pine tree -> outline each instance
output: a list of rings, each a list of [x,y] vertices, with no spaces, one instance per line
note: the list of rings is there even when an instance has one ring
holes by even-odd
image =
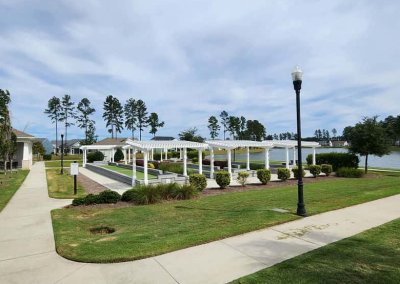
[[[87,98],[83,98],[78,104],[77,108],[79,112],[79,114],[77,118],[78,126],[80,128],[85,130],[85,145],[89,145],[88,141],[88,137],[89,125],[93,125],[91,126],[94,127],[95,121],[91,120],[90,117],[95,111],[95,109],[90,106],[90,102]]]
[[[228,113],[224,110],[225,111],[222,111],[220,115],[221,121],[221,123],[223,127],[223,135],[225,141],[226,138],[226,133],[228,130],[229,117]]]
[[[151,113],[148,119],[148,124],[150,127],[150,131],[149,133],[153,134],[153,138],[154,137],[159,128],[163,127],[165,123],[163,122],[159,122],[158,114],[156,113]]]
[[[208,128],[210,132],[210,135],[211,139],[215,139],[219,134],[220,126],[219,126],[217,118],[215,116],[211,116],[208,120]]]
[[[8,106],[11,101],[11,97],[9,91],[7,90],[4,91],[0,89],[0,156],[4,162],[4,175],[7,171],[7,161],[9,160],[9,156],[12,151],[13,144],[12,143],[12,131],[10,115],[9,108]]]
[[[64,95],[61,101],[61,106],[60,121],[64,122],[65,132],[65,142],[69,141],[68,140],[67,138],[68,128],[74,124],[75,123],[71,122],[72,119],[76,119],[75,106],[74,108],[75,103],[71,101],[71,97],[67,94],[65,95]]]
[[[125,121],[125,125],[126,129],[131,130],[132,134],[132,137],[130,138],[134,139],[134,131],[136,130],[137,114],[137,103],[135,99],[131,98],[126,102],[126,103],[124,107]]]
[[[139,139],[141,142],[141,134],[145,127],[146,128],[148,125],[148,119],[147,114],[148,116],[146,104],[142,100],[138,100],[137,103],[137,120],[136,125],[139,130]]]
[[[123,108],[121,104],[118,99],[110,95],[108,96],[107,96],[105,101],[103,105],[103,111],[104,109],[103,117],[106,122],[106,127],[111,127],[108,131],[112,136],[113,139],[115,133],[115,138],[117,138],[117,133],[121,133],[121,131],[123,128]]]
[[[48,107],[49,108],[45,109],[44,113],[47,114],[53,124],[54,122],[56,127],[55,131],[56,129],[55,135],[56,133],[56,153],[57,155],[58,147],[58,122],[60,121],[62,106],[61,108],[61,103],[60,99],[54,96],[48,101]]]

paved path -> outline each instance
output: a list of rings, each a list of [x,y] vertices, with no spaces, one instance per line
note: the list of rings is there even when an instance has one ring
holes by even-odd
[[[79,172],[87,177],[109,189],[116,191],[121,194],[127,190],[132,188],[133,187],[126,184],[109,178],[94,172],[82,167],[79,167]]]
[[[61,257],[55,252],[52,227],[49,210],[60,207],[70,202],[63,200],[48,199],[46,181],[43,163],[36,163],[23,185],[0,215],[0,283],[71,283],[75,284],[86,283],[223,283],[257,271],[306,252],[350,236],[400,217],[400,195],[390,197],[367,203],[321,214],[246,234],[142,260],[115,264],[88,264],[69,261]]]

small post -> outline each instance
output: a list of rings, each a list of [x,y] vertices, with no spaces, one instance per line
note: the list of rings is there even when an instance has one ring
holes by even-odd
[[[79,172],[79,163],[78,165],[77,161],[73,161],[75,162],[71,163],[70,168],[70,175],[73,175],[74,177],[74,195],[78,194],[77,193],[77,176]]]

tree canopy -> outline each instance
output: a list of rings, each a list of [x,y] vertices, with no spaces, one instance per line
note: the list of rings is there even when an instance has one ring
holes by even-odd
[[[151,113],[148,119],[148,124],[150,127],[150,131],[149,133],[153,134],[154,137],[159,128],[164,127],[165,123],[164,121],[160,122],[159,119],[158,114],[153,112],[154,113]]]
[[[195,127],[194,127],[183,131],[182,132],[178,134],[180,140],[190,141],[202,143],[206,140],[201,136],[197,134],[198,129]]]
[[[107,96],[105,101],[103,105],[103,111],[104,109],[103,117],[106,122],[106,127],[111,127],[108,131],[112,136],[113,139],[115,133],[115,138],[117,138],[117,133],[121,133],[121,131],[123,128],[123,108],[119,100],[111,95],[110,95],[108,96]]]

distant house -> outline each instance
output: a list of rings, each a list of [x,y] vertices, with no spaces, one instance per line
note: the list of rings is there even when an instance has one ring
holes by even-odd
[[[322,146],[327,147],[332,147],[333,143],[332,145],[332,141],[326,140],[322,141],[317,142]]]
[[[17,150],[15,156],[15,162],[17,162],[17,167],[19,168],[26,169],[30,169],[32,166],[33,162],[32,147],[35,137],[29,134],[23,132],[16,129],[12,129],[17,138]]]
[[[63,148],[64,146],[64,153],[73,155],[74,154],[79,154],[81,153],[80,149],[79,149],[81,145],[80,143],[80,139],[70,139],[72,140],[64,141]],[[57,143],[57,148],[56,146],[56,142],[57,141],[53,140],[51,142],[53,148],[53,152],[54,154],[61,153],[61,149],[62,145],[61,140],[58,140]]]
[[[157,141],[176,141],[177,139],[173,137],[169,136],[156,136],[154,137],[150,140]]]
[[[53,152],[53,146],[51,142],[46,138],[35,138],[34,141],[36,141],[40,142],[43,146],[45,150],[45,154],[48,155],[52,154]]]
[[[121,147],[122,149],[122,147],[128,145],[124,142],[129,138],[107,138],[90,145],[91,146],[106,146],[105,149],[100,149],[98,150],[104,154],[104,161],[111,161],[112,152],[113,154],[115,150],[111,149],[106,149],[110,147],[107,146]]]
[[[348,142],[347,141],[343,141],[337,140],[339,141],[332,141],[332,146],[335,147],[344,147],[349,146]]]

